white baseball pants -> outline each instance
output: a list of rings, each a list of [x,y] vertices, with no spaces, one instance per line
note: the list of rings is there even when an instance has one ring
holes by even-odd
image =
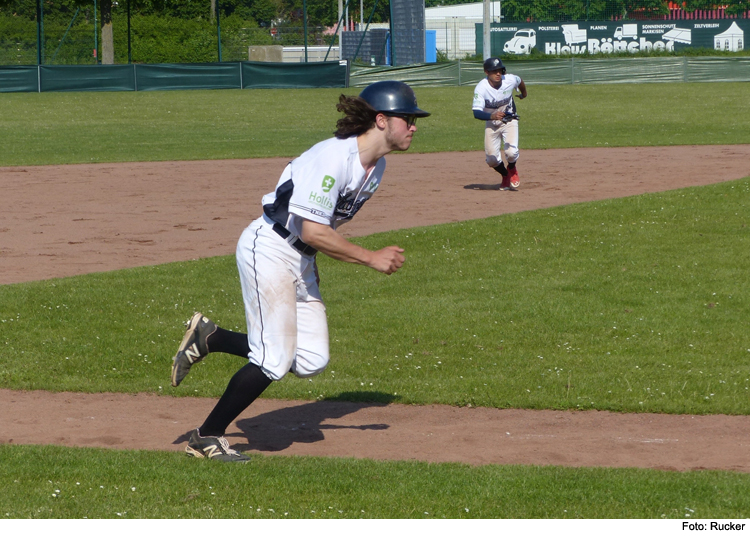
[[[519,142],[518,120],[512,120],[508,122],[497,125],[488,123],[486,126],[484,143],[485,147],[486,161],[489,166],[493,168],[503,163],[503,156],[508,163],[515,163],[518,159],[519,155],[518,140]]]
[[[321,297],[315,271],[315,258],[305,257],[272,230],[273,222],[264,215],[249,225],[239,239],[236,255],[245,309],[251,360],[258,365],[271,380],[278,381],[290,371],[298,377],[310,377],[321,373],[329,362],[329,341],[326,310]]]

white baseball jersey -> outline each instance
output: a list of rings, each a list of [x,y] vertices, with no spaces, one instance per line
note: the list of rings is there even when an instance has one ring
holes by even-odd
[[[368,178],[360,160],[356,136],[341,140],[334,137],[317,144],[290,163],[283,172],[274,191],[264,196],[262,200],[264,211],[268,217],[286,227],[299,238],[303,219],[329,225],[334,229],[349,221],[378,188],[385,169],[385,158],[380,158]]]
[[[289,371],[300,377],[310,377],[322,372],[329,362],[329,341],[326,312],[319,289],[314,255],[302,254],[274,230],[275,222],[286,227],[293,236],[300,237],[303,219],[329,225],[334,229],[351,219],[379,186],[385,169],[385,159],[381,158],[368,176],[361,163],[356,136],[344,140],[333,138],[320,142],[287,165],[274,191],[262,197],[264,215],[253,222],[243,233],[238,243],[236,256],[244,302],[250,351],[249,357],[271,380],[281,380]]]
[[[497,110],[501,110],[515,119],[519,119],[517,113],[513,97],[513,93],[518,87],[522,81],[519,76],[511,74],[503,75],[500,87],[496,89],[490,84],[487,78],[482,79],[475,88],[472,106],[472,110],[482,110],[491,114]],[[499,126],[503,120],[488,120],[487,125]]]

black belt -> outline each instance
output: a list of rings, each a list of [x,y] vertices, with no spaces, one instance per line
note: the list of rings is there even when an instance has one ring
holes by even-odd
[[[308,257],[313,257],[317,252],[317,250],[311,246],[306,244],[297,237],[292,235],[291,232],[279,223],[273,223],[273,230],[293,247],[302,254]]]

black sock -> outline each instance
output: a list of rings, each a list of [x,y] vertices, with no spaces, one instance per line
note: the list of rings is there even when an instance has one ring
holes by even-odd
[[[495,170],[503,176],[507,176],[508,172],[504,164],[500,163],[499,165],[494,167]]]
[[[208,353],[220,352],[247,358],[250,352],[247,334],[231,331],[217,327],[215,331],[207,337],[206,342]]]
[[[272,382],[262,371],[259,367],[250,361],[232,377],[224,393],[214,408],[199,429],[199,435],[204,436],[223,436],[226,429]]]
[[[511,170],[515,168],[516,163],[514,162],[508,164],[508,169]]]

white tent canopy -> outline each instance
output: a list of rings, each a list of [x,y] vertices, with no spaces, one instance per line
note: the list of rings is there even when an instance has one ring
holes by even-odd
[[[731,26],[724,32],[716,35],[714,39],[714,50],[738,51],[744,49],[744,32],[734,21]]]

